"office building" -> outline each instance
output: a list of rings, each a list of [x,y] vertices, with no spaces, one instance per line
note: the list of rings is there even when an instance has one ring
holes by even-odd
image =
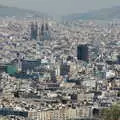
[[[88,54],[88,47],[85,43],[85,45],[79,45],[77,48],[77,56],[78,60],[80,60],[88,62],[89,61]]]

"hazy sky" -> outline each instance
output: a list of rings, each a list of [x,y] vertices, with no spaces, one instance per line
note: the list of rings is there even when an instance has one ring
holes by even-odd
[[[57,14],[62,15],[74,13],[86,12],[90,10],[104,8],[108,8],[114,6],[120,6],[120,0],[0,0],[0,4],[11,6],[13,6],[23,8],[35,10],[48,13],[49,14],[53,14],[51,15]]]

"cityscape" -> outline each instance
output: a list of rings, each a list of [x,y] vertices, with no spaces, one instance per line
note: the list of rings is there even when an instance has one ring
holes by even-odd
[[[0,12],[0,120],[120,120],[120,19],[118,18],[111,20],[92,19],[88,19],[85,15],[83,19],[78,19],[77,14],[74,18],[73,15],[62,17],[61,20],[57,20],[52,17],[46,15],[41,15],[37,12],[29,11],[29,13],[24,11],[24,15],[23,17],[20,11],[21,16],[9,15],[5,14],[3,17]],[[6,9],[10,10],[14,8],[17,12],[21,9],[1,6],[0,10]]]

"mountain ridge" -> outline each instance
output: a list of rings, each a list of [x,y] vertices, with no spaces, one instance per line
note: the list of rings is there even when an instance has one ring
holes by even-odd
[[[15,16],[16,17],[24,17],[31,16],[44,17],[45,16],[46,18],[47,14],[32,10],[29,10],[20,8],[5,6],[0,4],[0,17],[7,17],[5,16],[11,17]]]
[[[120,6],[114,6],[116,7],[109,8],[105,8],[98,10],[94,10],[89,12],[83,13],[77,13],[69,15],[63,17],[64,20],[80,20],[78,19],[83,20],[107,20],[120,19],[120,13],[119,15],[120,11]]]

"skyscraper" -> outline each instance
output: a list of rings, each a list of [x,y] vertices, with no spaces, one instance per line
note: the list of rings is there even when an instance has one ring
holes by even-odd
[[[81,45],[78,45],[77,50],[77,56],[78,60],[80,60],[88,62],[89,61],[88,54],[88,46],[85,44]]]

